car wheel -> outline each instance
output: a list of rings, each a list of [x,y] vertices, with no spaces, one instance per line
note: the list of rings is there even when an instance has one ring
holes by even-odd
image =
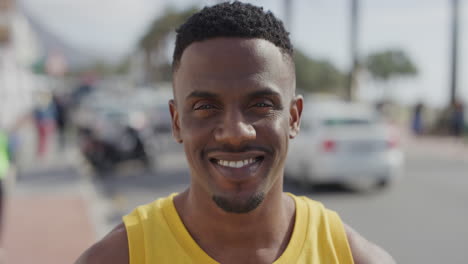
[[[351,190],[356,192],[365,194],[366,193],[370,193],[368,194],[378,191],[383,191],[383,190],[388,188],[391,184],[391,180],[387,177],[383,178],[381,178],[372,180],[370,179],[363,181],[359,181],[347,184],[347,186],[351,188]]]
[[[375,189],[380,190],[389,188],[392,184],[391,183],[391,178],[390,180],[387,176],[386,178],[382,178],[377,180],[375,184]]]

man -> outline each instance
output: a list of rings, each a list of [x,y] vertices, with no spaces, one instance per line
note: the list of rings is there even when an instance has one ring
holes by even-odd
[[[0,113],[0,263],[4,263],[3,241],[3,237],[5,214],[5,208],[6,196],[14,183],[15,177],[15,173],[14,166],[12,162],[14,156],[12,152],[10,136],[7,130],[3,128],[2,119],[2,113]]]
[[[297,197],[283,192],[284,165],[289,141],[298,134],[304,99],[295,95],[295,72],[292,57],[293,50],[288,35],[281,22],[270,13],[249,4],[235,2],[215,5],[197,13],[178,29],[173,61],[173,80],[174,98],[169,104],[171,112],[174,138],[183,145],[190,169],[191,183],[187,190],[138,208],[124,218],[124,222],[84,253],[77,263],[267,263],[354,263],[374,263],[394,263],[391,257],[383,250],[367,241],[349,227],[343,225],[337,214],[324,208],[321,204],[304,197]]]
[[[10,160],[8,152],[8,137],[6,133],[4,133],[0,128],[0,244],[3,232],[4,205],[5,197],[4,199],[5,187],[5,179],[10,169]]]

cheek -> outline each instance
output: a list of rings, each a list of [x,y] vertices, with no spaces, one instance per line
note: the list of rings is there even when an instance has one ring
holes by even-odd
[[[256,127],[257,133],[257,137],[261,139],[263,138],[268,139],[269,143],[273,145],[273,147],[278,149],[285,148],[285,144],[289,143],[288,142],[289,134],[289,122],[288,118],[282,115],[278,115],[268,119],[265,119],[257,123]]]
[[[181,133],[183,136],[185,141],[185,138],[189,139],[198,137],[202,137],[206,135],[206,133],[209,133],[209,125],[205,122],[202,120],[197,119],[189,116],[184,115],[181,119]]]
[[[192,157],[192,159],[194,155],[199,155],[202,153],[196,153],[203,150],[206,143],[211,137],[211,129],[209,125],[202,121],[194,119],[195,118],[182,118],[181,121],[180,128],[181,136],[183,140],[184,144],[184,148],[187,155]]]

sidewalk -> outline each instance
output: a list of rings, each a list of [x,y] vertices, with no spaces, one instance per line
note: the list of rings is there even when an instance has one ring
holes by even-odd
[[[83,178],[78,169],[79,158],[74,154],[74,149],[68,149],[62,152],[52,153],[52,157],[43,162],[31,163],[18,174],[16,185],[7,197],[5,209],[5,219],[3,243],[5,251],[5,262],[0,262],[10,264],[60,264],[73,263],[83,251],[96,241],[96,229],[91,209],[92,201],[83,186]]]
[[[404,150],[409,154],[416,154],[420,156],[441,158],[448,159],[466,161],[468,162],[468,142],[465,140],[447,136],[425,136],[417,137],[411,134],[411,132],[409,131],[402,130],[402,145]]]
[[[33,263],[42,264],[56,264],[73,263],[84,249],[90,246],[95,239],[94,230],[84,201],[81,196],[73,195],[58,195],[37,194],[29,196],[13,196],[8,203],[4,239],[5,243],[6,263],[10,264],[29,264]]]

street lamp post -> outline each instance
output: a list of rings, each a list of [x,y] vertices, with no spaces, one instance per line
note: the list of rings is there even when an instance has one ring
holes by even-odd
[[[453,106],[457,99],[457,89],[458,67],[458,59],[459,25],[459,0],[452,0],[452,22],[451,26],[452,36],[451,62],[450,86],[450,105]]]
[[[358,83],[357,76],[359,65],[358,47],[359,31],[359,0],[351,0],[350,27],[350,41],[351,63],[351,68],[349,74],[345,99],[349,101],[353,100],[353,95],[355,91],[356,91],[358,87]]]

